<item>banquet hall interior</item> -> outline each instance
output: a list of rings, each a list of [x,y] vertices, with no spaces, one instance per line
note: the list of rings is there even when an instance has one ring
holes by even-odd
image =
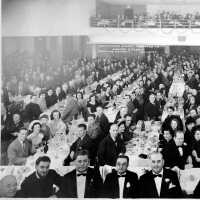
[[[0,197],[16,197],[29,198],[33,197],[104,198],[200,198],[200,2],[196,0],[56,0],[2,0],[2,23],[1,112]],[[77,174],[76,188],[80,188],[78,160],[85,156],[88,160],[85,175],[87,180],[85,194],[78,190],[73,194],[70,177],[75,170]],[[120,169],[125,174],[124,185],[120,183]],[[45,163],[49,164],[46,174],[39,166]],[[94,173],[94,177],[88,182],[88,173]],[[157,188],[157,181],[161,177],[162,186]],[[127,164],[126,169],[120,162]],[[150,188],[155,186],[156,193]],[[119,184],[114,181],[119,177]],[[159,157],[161,162],[156,164]]]

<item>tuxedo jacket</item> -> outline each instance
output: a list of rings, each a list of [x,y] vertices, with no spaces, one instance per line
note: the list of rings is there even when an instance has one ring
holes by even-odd
[[[96,198],[100,197],[102,189],[103,183],[103,181],[99,172],[99,170],[90,168],[88,168],[86,179],[85,191],[84,198]],[[62,179],[60,189],[58,192],[57,196],[63,198],[76,198],[78,197],[77,192],[77,185],[76,170],[73,170],[73,171],[66,174]]]
[[[179,198],[183,197],[182,191],[180,185],[176,172],[174,172],[171,170],[167,169],[163,169],[163,175],[161,185],[160,197],[158,194],[155,181],[153,175],[152,171],[150,171],[140,177],[139,184],[139,194],[140,198]]]
[[[32,147],[31,143],[26,140],[25,143],[25,147],[24,151],[22,145],[18,139],[17,137],[9,146],[7,151],[9,163],[9,165],[23,165],[25,164],[24,159],[25,158],[32,154]]]
[[[187,144],[182,145],[183,155],[181,156],[177,146],[176,145],[173,139],[172,141],[168,143],[162,151],[165,162],[165,166],[167,167],[174,168],[172,167],[177,166],[181,169],[184,169],[184,167],[186,163],[188,157],[190,153],[190,149],[188,148]]]
[[[119,183],[118,179],[117,172],[116,170],[113,170],[112,173],[111,173],[107,175],[104,183],[103,192],[105,198],[120,198],[120,194]],[[136,173],[132,172],[127,170],[126,172],[124,184],[123,193],[123,198],[134,198],[138,197],[138,177]]]
[[[195,189],[193,194],[193,198],[200,198],[200,181],[199,181]]]

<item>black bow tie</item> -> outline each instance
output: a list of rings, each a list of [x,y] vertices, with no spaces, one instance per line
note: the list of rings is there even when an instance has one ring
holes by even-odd
[[[117,176],[118,178],[123,177],[127,176],[126,175],[126,173],[122,173],[124,174],[117,174]]]
[[[153,174],[153,178],[160,177],[162,177],[162,174]]]
[[[86,176],[88,174],[86,173],[79,173],[78,172],[77,177],[82,176]]]

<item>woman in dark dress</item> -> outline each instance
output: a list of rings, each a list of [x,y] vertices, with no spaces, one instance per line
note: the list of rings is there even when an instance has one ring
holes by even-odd
[[[159,147],[161,150],[161,152],[164,148],[165,150],[166,145],[172,141],[173,137],[174,137],[173,132],[170,128],[166,128],[162,130],[162,134],[159,135]]]
[[[93,95],[92,96],[91,95],[87,104],[87,106],[89,110],[90,113],[95,113],[96,111],[97,106],[98,108],[98,103],[96,99],[96,97],[97,96]]]
[[[194,141],[192,147],[192,153],[193,163],[193,167],[197,167],[200,168],[200,125],[196,126],[193,130],[194,137]]]

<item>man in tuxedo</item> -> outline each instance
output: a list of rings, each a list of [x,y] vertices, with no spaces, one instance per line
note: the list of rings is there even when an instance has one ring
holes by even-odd
[[[164,160],[162,154],[159,152],[152,152],[149,157],[151,165],[151,171],[148,172],[141,176],[139,182],[139,196],[142,198],[179,198],[183,197],[182,191],[180,185],[176,172],[172,171],[173,170],[163,168],[164,166]]]
[[[9,163],[9,165],[24,165],[26,162],[27,157],[29,156],[33,153],[32,150],[32,145],[26,140],[27,136],[27,129],[23,128],[21,128],[17,135],[17,137],[9,146],[7,152]]]
[[[113,170],[112,173],[108,174],[106,177],[104,184],[104,192],[105,198],[136,198],[138,194],[138,178],[137,174],[128,170],[127,170],[129,163],[129,157],[124,155],[120,155],[117,157],[116,164],[116,170]]]
[[[110,134],[103,139],[100,144],[98,150],[97,154],[99,163],[101,166],[106,165],[108,165],[115,166],[117,157],[120,153],[125,153],[126,149],[123,141],[117,136],[119,135],[118,130],[118,125],[116,124],[112,124],[110,128]]]
[[[103,182],[100,174],[99,169],[94,168],[96,169],[89,168],[90,161],[89,160],[89,154],[87,150],[83,150],[76,152],[75,159],[75,165],[76,169],[68,173],[63,177],[59,192],[57,194],[58,197],[67,198],[96,198],[100,197]]]
[[[104,115],[103,108],[100,106],[98,106],[97,109],[96,120],[95,120],[98,124],[99,122],[99,125],[101,129],[104,136],[104,138],[107,134],[108,136],[110,126],[109,121],[105,114]]]
[[[75,157],[75,155],[78,151],[83,150],[83,149],[88,150],[90,159],[91,159],[91,163],[93,164],[95,157],[94,152],[95,154],[95,150],[92,139],[90,137],[87,133],[86,130],[87,128],[85,124],[79,124],[78,127],[78,139],[71,145],[70,152],[69,156],[65,159],[64,163],[65,167],[66,165],[70,165],[70,162],[74,161]]]
[[[41,198],[54,197],[52,196],[56,194],[55,193],[53,185],[60,187],[61,179],[60,175],[58,174],[57,173],[55,170],[49,169],[51,160],[50,159],[50,158],[46,156],[41,156],[43,157],[39,157],[36,161],[36,165],[35,166],[36,170],[23,181],[21,185],[21,189],[19,192],[19,197],[28,198]]]
[[[172,168],[174,170],[184,169],[186,164],[188,163],[188,164],[192,165],[192,159],[190,153],[190,149],[186,143],[184,143],[184,134],[182,131],[178,131],[176,132],[175,133],[174,138],[172,142],[168,143],[162,151],[165,162],[165,166],[168,167]]]
[[[195,188],[193,195],[193,198],[200,198],[200,180]]]

